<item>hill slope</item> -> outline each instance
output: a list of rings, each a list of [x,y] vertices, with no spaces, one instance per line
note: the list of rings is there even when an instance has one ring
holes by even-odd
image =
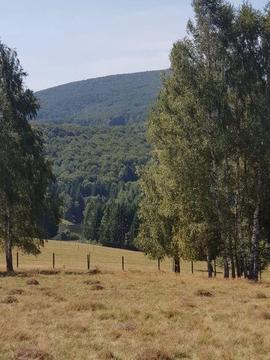
[[[36,95],[40,100],[41,108],[38,115],[38,120],[43,122],[74,123],[84,125],[97,125],[102,126],[106,125],[113,126],[144,121],[150,106],[154,101],[158,93],[161,86],[161,78],[163,71],[150,71],[145,72],[110,76],[74,82],[62,85],[37,92]]]

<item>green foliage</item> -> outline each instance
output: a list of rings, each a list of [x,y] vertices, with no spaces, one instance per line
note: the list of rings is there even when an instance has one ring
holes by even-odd
[[[113,76],[77,82],[64,85],[38,92],[37,95],[41,103],[41,108],[38,114],[38,125],[44,134],[48,158],[53,162],[56,176],[58,193],[63,201],[63,217],[75,224],[83,224],[84,232],[83,236],[90,241],[96,241],[113,246],[133,247],[132,242],[136,235],[138,226],[138,219],[135,215],[137,204],[137,195],[128,205],[124,194],[128,193],[125,184],[134,183],[128,187],[137,189],[137,167],[146,163],[149,155],[149,147],[146,142],[144,124],[137,124],[144,121],[151,104],[155,100],[161,84],[161,71],[148,72]],[[92,128],[85,125],[96,125]],[[70,123],[69,125],[60,123]]]
[[[88,240],[100,243],[107,246],[125,248],[134,248],[134,240],[137,234],[138,226],[137,210],[139,190],[137,184],[138,183],[128,183],[123,185],[123,187],[114,198],[109,198],[105,203],[105,198],[98,197],[90,197],[87,202],[86,209],[84,215],[84,238]]]
[[[95,241],[99,241],[99,230],[103,215],[104,209],[104,200],[99,196],[95,197],[91,197],[88,199],[84,215],[83,233],[83,237],[88,240]]]
[[[163,252],[171,256],[173,250],[190,259],[207,259],[210,276],[212,271],[211,260],[219,256],[223,258],[225,277],[230,263],[233,278],[236,270],[239,277],[244,273],[257,281],[260,262],[264,267],[268,260],[265,255],[269,238],[267,221],[269,217],[270,155],[270,128],[269,115],[270,111],[269,72],[270,37],[269,24],[270,13],[267,8],[263,13],[256,11],[245,2],[238,11],[228,3],[221,0],[204,1],[196,0],[193,3],[195,14],[195,22],[188,23],[189,37],[174,44],[171,54],[171,75],[165,81],[154,110],[151,115],[148,132],[150,141],[153,147],[153,162],[143,171],[141,185],[143,196],[140,206],[140,218],[142,222],[138,241],[143,249],[154,256]]]
[[[54,171],[58,180],[58,190],[60,195],[63,199],[64,215],[66,219],[75,223],[82,223],[85,206],[88,198],[98,196],[103,197],[105,202],[110,198],[115,198],[126,182],[137,182],[137,177],[136,168],[147,162],[149,154],[149,147],[146,142],[145,135],[145,129],[143,125],[124,126],[112,128],[107,127],[103,128],[99,128],[69,125],[43,125],[39,127],[43,131],[46,144],[47,157],[54,163]]]
[[[117,126],[146,121],[145,120],[150,104],[155,100],[161,84],[161,71],[150,71],[148,72],[111,76],[75,82],[55,87],[37,92],[36,95],[40,101],[41,108],[38,114],[38,119],[43,122],[44,121],[63,123],[71,123],[104,126],[104,125]]]
[[[59,194],[57,186],[54,179],[54,183],[49,186],[45,197],[44,208],[43,214],[40,220],[41,226],[44,230],[43,233],[43,238],[52,238],[57,234],[58,230],[58,224],[62,214],[61,210],[62,204]]]
[[[75,241],[80,240],[80,236],[78,234],[74,233],[67,229],[58,233],[54,238],[55,240],[70,241]]]
[[[42,240],[38,240],[44,236],[44,226],[46,222],[42,221],[48,209],[52,207],[47,190],[54,180],[49,162],[45,160],[44,148],[41,134],[38,130],[31,127],[28,120],[35,118],[38,107],[37,100],[31,91],[24,88],[23,83],[25,75],[20,65],[16,52],[10,49],[0,42],[0,139],[1,143],[0,152],[0,238],[5,250],[8,271],[13,271],[12,256],[12,249],[15,245],[27,252],[37,254]],[[57,222],[59,211],[55,210],[50,222]]]
[[[138,196],[139,194],[137,184],[129,183],[124,186],[115,199],[110,199],[105,206],[100,226],[99,235],[99,240],[102,245],[125,248],[134,248],[134,240],[137,234],[138,225],[137,214]]]
[[[163,195],[166,193],[167,179],[163,176],[161,167],[157,166],[157,163],[153,162],[144,168],[141,174],[140,185],[142,196],[139,206],[138,212],[141,223],[138,236],[135,243],[137,247],[138,247],[151,257],[155,259],[163,259],[166,255],[173,256],[176,247],[176,252],[179,252],[175,243],[172,237],[173,217],[166,213],[166,208],[163,212]]]

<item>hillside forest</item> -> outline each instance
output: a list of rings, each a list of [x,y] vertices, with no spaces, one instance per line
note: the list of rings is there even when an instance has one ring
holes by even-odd
[[[46,144],[46,156],[53,161],[55,175],[57,179],[57,190],[62,201],[63,217],[71,223],[82,225],[81,238],[106,245],[129,248],[134,248],[134,239],[137,232],[138,224],[137,210],[139,194],[137,169],[146,163],[149,157],[149,146],[146,141],[144,124],[109,127],[90,127],[75,125],[58,125],[43,125],[39,126],[43,133]],[[57,235],[59,239],[77,239],[78,235],[66,231]]]
[[[137,210],[140,191],[138,184],[138,170],[149,161],[149,146],[146,140],[146,122],[153,104],[161,87],[162,80],[169,72],[165,70],[112,76],[75,82],[40,91],[35,94],[40,102],[40,109],[34,124],[43,132],[47,157],[52,163],[57,180],[57,184],[54,188],[61,200],[62,215],[64,224],[57,235],[55,227],[50,229],[50,235],[58,239],[67,240],[79,239],[104,244],[111,246],[135,249],[134,241],[138,230],[138,219]]]

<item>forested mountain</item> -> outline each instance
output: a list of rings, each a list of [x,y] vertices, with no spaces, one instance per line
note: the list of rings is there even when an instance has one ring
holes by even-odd
[[[110,76],[74,82],[43,90],[36,93],[41,106],[38,116],[38,120],[44,122],[72,123],[84,125],[112,126],[117,125],[125,125],[129,123],[142,122],[144,121],[149,110],[150,104],[154,102],[161,86],[161,82],[162,74],[168,71],[149,71],[136,73]]]
[[[56,176],[58,192],[63,201],[63,218],[75,224],[84,224],[84,238],[112,246],[125,247],[132,247],[133,240],[137,229],[137,207],[138,201],[137,168],[146,163],[149,156],[149,149],[145,136],[145,124],[140,124],[112,127],[96,127],[66,124],[39,124],[39,128],[43,131],[47,152],[47,157],[53,162],[54,172]],[[67,238],[66,234],[63,234],[63,239]]]

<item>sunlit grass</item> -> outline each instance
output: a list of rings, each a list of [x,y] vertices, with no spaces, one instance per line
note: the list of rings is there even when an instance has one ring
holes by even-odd
[[[18,276],[0,276],[0,359],[29,360],[86,360],[90,359],[103,360],[116,359],[121,360],[224,359],[228,360],[257,359],[268,359],[270,351],[270,284],[266,281],[256,284],[243,280],[224,280],[220,273],[216,279],[208,280],[206,272],[198,271],[191,275],[190,263],[183,264],[181,275],[175,275],[171,270],[171,261],[166,261],[161,264],[162,271],[157,271],[157,261],[150,261],[144,254],[73,243],[48,242],[39,258],[19,255],[20,264]],[[37,269],[50,269],[52,265],[52,251],[56,254],[56,266],[60,271],[55,274],[48,271],[41,273]],[[86,272],[86,254],[91,252],[92,270],[97,266],[101,271]],[[121,271],[121,255],[125,256],[127,271]],[[198,270],[206,269],[204,263],[196,263],[194,267]]]
[[[88,244],[84,244],[77,242],[51,241],[47,241],[40,255],[36,256],[22,254],[24,253],[19,252],[19,269],[40,268],[52,268],[53,264],[53,253],[55,253],[55,267],[59,269],[68,269],[87,270],[87,254],[90,254],[90,268],[97,267],[108,270],[120,270],[122,267],[122,256],[124,256],[125,268],[127,270],[139,270],[156,271],[158,267],[157,260],[151,260],[141,252],[138,252],[111,248]],[[161,270],[166,271],[172,271],[172,259],[167,259],[161,262]],[[194,265],[194,271],[206,271],[206,264],[203,262],[196,262]],[[190,273],[191,271],[191,262],[182,262],[181,267],[183,272]],[[0,254],[0,268],[4,270],[4,254]],[[13,253],[15,270],[17,261],[16,254],[16,249]]]

